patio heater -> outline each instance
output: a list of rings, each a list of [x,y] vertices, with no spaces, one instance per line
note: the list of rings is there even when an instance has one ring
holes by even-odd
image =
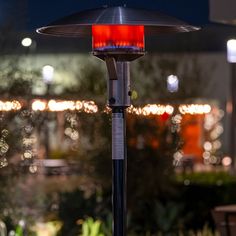
[[[108,105],[112,111],[112,168],[113,172],[112,177],[113,190],[112,194],[113,216],[113,236],[126,236],[126,149],[125,114],[126,108],[131,105],[130,70],[130,62],[144,55],[145,53],[145,35],[154,35],[160,33],[164,33],[187,32],[199,29],[174,18],[155,11],[151,11],[124,7],[106,7],[102,8],[83,11],[69,16],[55,22],[45,27],[39,28],[36,32],[44,34],[58,36],[77,37],[92,36],[92,47],[93,55],[105,61],[108,73]]]

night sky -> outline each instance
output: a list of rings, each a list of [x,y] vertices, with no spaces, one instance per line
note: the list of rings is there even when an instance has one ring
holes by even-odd
[[[6,17],[14,17],[18,23],[21,22],[26,30],[33,30],[38,27],[45,25],[61,17],[86,9],[100,7],[104,5],[113,6],[118,6],[126,4],[127,7],[133,7],[150,9],[154,10],[158,10],[186,21],[191,24],[200,25],[208,24],[209,9],[207,0],[147,0],[143,1],[139,0],[129,0],[125,1],[111,0],[48,0],[0,0],[0,21],[3,22]]]
[[[104,5],[113,6],[117,6],[126,4],[127,7],[133,7],[151,9],[156,9],[185,20],[191,23],[204,24],[208,19],[208,1],[206,0],[147,0],[143,1],[139,0],[133,0],[121,1],[115,0],[111,1],[103,0],[63,0],[57,1],[43,0],[37,1],[29,0],[30,6],[30,11],[31,27],[43,25],[56,19],[69,14],[85,9],[100,7]]]

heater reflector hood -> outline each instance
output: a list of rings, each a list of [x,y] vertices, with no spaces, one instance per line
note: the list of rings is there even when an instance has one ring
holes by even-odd
[[[39,33],[58,36],[75,37],[92,36],[92,25],[128,25],[132,26],[137,25],[144,25],[145,34],[169,33],[176,32],[187,32],[197,30],[199,29],[173,17],[164,14],[156,11],[152,11],[140,9],[136,9],[123,7],[109,7],[105,8],[101,8],[83,11],[79,12],[56,21],[49,25],[38,29],[37,32]]]

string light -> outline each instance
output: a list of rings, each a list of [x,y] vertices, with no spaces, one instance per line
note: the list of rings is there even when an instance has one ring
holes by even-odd
[[[152,115],[164,115],[162,114],[166,113],[170,115],[173,114],[174,110],[173,106],[169,105],[152,104],[148,104],[143,107],[138,107],[130,106],[127,110],[127,112],[132,114],[139,115],[147,116]]]
[[[32,110],[35,111],[42,111],[46,110],[46,103],[48,102],[41,100],[34,100],[32,103]]]
[[[213,164],[219,164],[221,161],[221,155],[219,151],[222,145],[221,141],[219,139],[220,135],[224,132],[221,122],[222,117],[223,119],[224,113],[222,110],[213,108],[210,113],[206,114],[204,118],[204,122],[203,127],[204,125],[205,135],[206,139],[203,146],[204,150],[203,154],[204,164],[208,165]]]
[[[69,110],[72,111],[82,111],[88,113],[98,113],[98,107],[94,101],[84,101],[76,100],[78,101],[70,100],[57,100],[53,99],[48,101],[44,99],[34,99],[31,104],[32,111],[45,111],[47,110],[53,112],[57,112]],[[174,111],[174,107],[170,105],[152,104],[148,104],[142,107],[136,107],[132,106],[127,109],[127,112],[132,114],[139,115],[147,116],[152,115],[161,115],[165,114],[172,115]],[[178,109],[181,114],[189,114],[193,115],[200,114],[206,114],[210,113],[212,108],[209,104],[191,104],[189,105],[180,105]],[[0,101],[0,111],[16,111],[22,109],[22,105],[20,101],[14,100],[12,101]],[[109,109],[106,108],[104,112],[109,112]]]
[[[21,109],[22,107],[21,103],[18,101],[15,100],[11,101],[0,101],[0,111],[16,111]]]
[[[71,101],[62,101],[50,100],[47,105],[49,111],[60,111],[71,110],[75,110],[75,102]]]
[[[37,111],[43,111],[48,110],[54,112],[67,111],[65,110],[76,111],[83,111],[87,113],[97,113],[98,111],[98,107],[95,103],[94,101],[73,101],[53,100],[49,100],[48,102],[45,100],[34,100],[32,104],[32,110]],[[151,115],[162,115],[165,113],[169,114],[169,115],[173,114],[174,110],[173,106],[168,105],[152,104],[148,104],[143,107],[136,107],[132,106],[127,109],[127,112],[130,113],[137,115],[142,115],[146,116]],[[106,107],[104,111],[104,112],[108,113],[110,110]]]
[[[60,112],[68,110],[73,111],[83,111],[87,113],[96,113],[98,112],[98,108],[94,101],[82,101],[62,100],[48,100],[50,101],[43,100],[39,100],[39,99],[33,101],[31,106],[33,111],[45,111],[47,110],[53,112]]]
[[[199,114],[207,114],[211,112],[211,106],[207,104],[192,104],[188,105],[181,105],[179,106],[179,110],[181,114],[192,114],[190,115]]]

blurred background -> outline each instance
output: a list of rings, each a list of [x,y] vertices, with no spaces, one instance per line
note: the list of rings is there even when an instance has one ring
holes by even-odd
[[[231,0],[224,1],[212,0],[147,1],[84,1],[68,0],[52,1],[12,0],[6,1],[0,0],[0,190],[0,235],[71,236],[77,235],[88,236],[111,236],[111,126],[110,111],[106,106],[106,83],[107,77],[105,64],[91,55],[91,38],[73,39],[50,37],[36,34],[35,30],[61,17],[81,10],[105,6],[125,6],[157,10],[184,20],[190,24],[202,27],[202,30],[190,33],[163,35],[146,38],[146,55],[131,64],[132,107],[128,109],[127,119],[128,157],[128,236],[146,236],[157,235],[164,236],[187,235],[192,236],[235,235],[234,217],[228,222],[224,221],[225,214],[216,214],[218,206],[233,205],[232,215],[236,214],[236,201],[235,110],[235,54],[235,42],[228,43],[227,55],[227,41],[236,37],[236,3]],[[232,226],[229,233],[227,223]]]

